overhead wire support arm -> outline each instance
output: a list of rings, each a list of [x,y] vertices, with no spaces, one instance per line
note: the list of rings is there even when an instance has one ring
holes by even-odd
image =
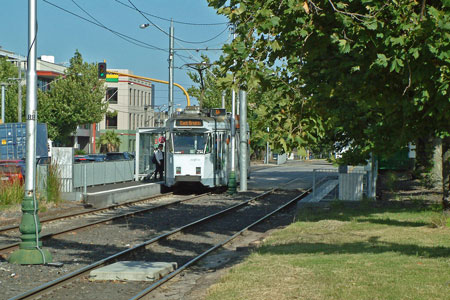
[[[162,83],[165,84],[169,84],[169,82],[167,81],[151,78],[140,76],[123,73],[107,70],[108,75],[109,74],[113,74],[121,76],[125,76],[138,79],[145,80],[152,82]],[[175,83],[172,84],[175,86],[176,86],[182,90],[186,97],[187,102],[187,106],[190,106],[190,99],[189,95],[185,89],[179,84]]]

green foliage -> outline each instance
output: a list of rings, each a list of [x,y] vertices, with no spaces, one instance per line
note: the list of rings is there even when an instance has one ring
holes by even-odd
[[[39,121],[47,124],[49,137],[50,139],[64,143],[75,130],[78,125],[89,124],[99,122],[103,117],[106,112],[107,105],[104,101],[105,90],[103,82],[97,78],[97,69],[95,64],[89,64],[84,62],[80,53],[76,51],[63,77],[57,79],[50,84],[50,90],[47,92],[39,92],[38,96],[39,100]]]
[[[115,130],[109,131],[109,130],[102,134],[99,139],[98,143],[100,147],[100,151],[103,153],[108,152],[113,152],[117,150],[120,147],[121,141],[119,137],[114,131]]]
[[[199,100],[199,105],[203,108],[216,108],[221,107],[222,97],[222,92],[226,90],[226,100],[231,98],[231,89],[225,89],[220,85],[220,81],[216,79],[221,76],[217,66],[211,66],[209,67],[201,67],[198,71],[194,71],[188,72],[188,75],[194,83],[198,84],[198,87],[193,86],[188,89],[188,93]],[[202,54],[202,59],[208,66],[210,63],[210,59],[206,56]],[[231,101],[226,101],[226,107],[227,111],[231,111]],[[203,76],[200,77],[200,71]]]
[[[2,121],[6,123],[11,122],[17,122],[17,118],[18,98],[18,81],[14,80],[11,80],[11,78],[18,78],[18,69],[12,62],[8,61],[6,57],[0,57],[0,83],[5,83],[5,120]],[[24,99],[25,91],[24,88],[22,94],[22,99]]]
[[[47,191],[47,195],[46,200],[47,202],[56,203],[56,204],[61,202],[62,201],[61,194],[62,187],[61,178],[58,166],[58,165],[53,163],[49,165],[48,164],[47,183],[46,189]]]
[[[442,212],[436,212],[431,216],[430,223],[430,227],[435,228],[450,227],[450,217],[447,213],[440,211]]]
[[[24,190],[23,185],[22,185],[17,181],[11,182],[7,181],[9,182],[2,182],[0,185],[0,205],[3,206],[9,206],[21,203],[23,199],[24,195]]]
[[[223,71],[234,72],[237,82],[247,82],[249,88],[268,85],[270,89],[283,95],[270,104],[267,111],[274,123],[288,134],[280,137],[280,146],[292,145],[291,139],[305,143],[307,137],[309,143],[326,143],[331,146],[337,140],[344,146],[351,144],[354,149],[343,156],[353,155],[349,160],[359,161],[368,157],[371,152],[378,155],[394,152],[419,136],[428,135],[440,136],[447,134],[450,123],[446,113],[450,108],[448,98],[450,82],[450,36],[449,29],[450,13],[444,8],[441,1],[426,2],[423,12],[421,1],[318,1],[258,1],[240,0],[230,1],[229,5],[213,0],[208,0],[211,5],[237,25],[238,38],[230,45],[224,47],[224,55],[219,62]],[[262,78],[266,69],[276,69],[277,78],[289,87],[282,87],[273,79]],[[289,112],[289,119],[277,114],[277,109]],[[301,116],[301,122],[310,121],[302,125],[294,116]],[[304,130],[288,132],[298,126]],[[294,97],[288,90],[296,90]]]

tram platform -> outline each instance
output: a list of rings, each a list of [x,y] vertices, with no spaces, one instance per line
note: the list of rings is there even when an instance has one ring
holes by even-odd
[[[280,188],[288,190],[297,190],[310,188],[312,184],[312,173],[314,169],[326,168],[329,169],[332,165],[322,160],[317,160],[313,161],[289,161],[283,165],[269,164],[252,164],[251,167],[250,177],[247,181],[247,191],[263,191],[275,188]],[[84,204],[97,208],[104,207],[115,204],[142,199],[160,194],[164,192],[164,187],[162,182],[136,181],[131,181],[127,182],[89,187],[88,186],[87,192],[84,196]],[[238,185],[238,192],[240,191]]]

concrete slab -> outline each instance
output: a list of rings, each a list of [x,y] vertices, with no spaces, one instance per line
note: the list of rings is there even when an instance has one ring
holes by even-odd
[[[177,268],[177,262],[157,262],[135,261],[122,261],[91,271],[90,276],[90,280],[94,281],[105,280],[141,281],[156,281],[173,271]]]
[[[147,198],[156,195],[161,194],[162,187],[160,182],[156,182],[154,183],[142,183],[138,185],[116,188],[111,189],[97,192],[87,193],[84,199],[84,203],[88,204],[95,208],[100,208],[133,200],[138,200]]]

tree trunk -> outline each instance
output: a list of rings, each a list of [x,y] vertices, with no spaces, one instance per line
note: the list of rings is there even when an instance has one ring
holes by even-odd
[[[442,205],[443,209],[448,209],[450,208],[449,204],[450,190],[450,137],[447,137],[442,140],[442,189],[443,193],[442,198]]]
[[[424,138],[419,138],[416,142],[416,156],[414,177],[419,178],[421,177],[421,174],[429,173],[432,169],[433,164],[432,162],[434,150],[433,141],[429,136]]]

